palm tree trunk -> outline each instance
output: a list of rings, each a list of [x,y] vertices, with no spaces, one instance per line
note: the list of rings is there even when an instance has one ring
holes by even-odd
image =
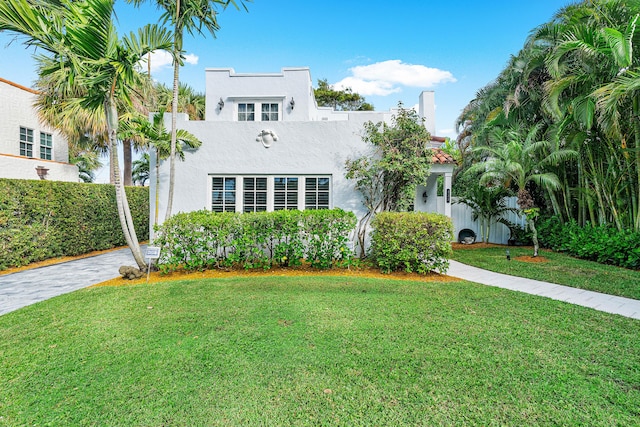
[[[112,155],[111,162],[114,174],[114,182],[116,193],[116,201],[119,219],[125,239],[139,268],[144,271],[147,267],[142,254],[137,237],[132,219],[124,185],[120,178],[120,174],[117,153],[117,137],[118,115],[115,102],[111,97],[106,97],[104,105],[109,138],[109,143]]]
[[[121,142],[123,142],[123,182],[125,186],[132,186],[132,144],[130,139],[125,139]]]
[[[539,244],[537,236],[537,231],[535,227],[535,221],[533,218],[529,219],[529,226],[532,233],[532,239],[534,246],[534,253],[533,257],[537,257],[538,256],[539,248]]]
[[[176,154],[177,132],[176,124],[177,118],[179,83],[179,72],[180,64],[179,60],[182,47],[182,28],[180,22],[181,1],[176,0],[176,13],[174,29],[174,68],[173,85],[171,131],[170,160],[169,182],[167,206],[165,217],[165,221],[171,217],[175,182],[175,168]]]

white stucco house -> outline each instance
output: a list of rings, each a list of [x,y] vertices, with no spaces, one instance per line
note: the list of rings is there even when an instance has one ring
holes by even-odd
[[[34,90],[0,78],[0,137],[0,178],[27,179],[41,179],[63,181],[78,182],[78,167],[69,163],[68,144],[65,138],[57,131],[41,122],[33,105],[37,94]]]
[[[309,68],[285,68],[274,74],[242,74],[226,67],[224,69],[206,69],[206,117],[204,121],[189,121],[185,114],[179,118],[178,127],[189,131],[204,143],[198,150],[186,153],[185,162],[177,160],[173,213],[200,210],[248,212],[296,209],[340,208],[354,212],[359,217],[365,213],[359,193],[355,190],[354,182],[345,178],[345,160],[362,156],[369,148],[361,139],[364,122],[390,121],[394,112],[338,112],[331,108],[317,107]],[[436,211],[451,216],[451,178],[454,165],[453,158],[435,149],[431,176],[427,185],[416,190],[415,210]],[[426,91],[419,95],[419,115],[425,118],[425,125],[433,136],[435,129],[434,92]],[[169,172],[169,161],[162,161],[159,170],[158,223],[163,221],[166,208]],[[155,166],[152,153],[150,192],[152,199],[150,217],[152,223],[157,213],[154,198],[156,190]],[[436,175],[444,175],[445,195],[438,204]],[[166,127],[170,129],[170,121],[166,116]]]

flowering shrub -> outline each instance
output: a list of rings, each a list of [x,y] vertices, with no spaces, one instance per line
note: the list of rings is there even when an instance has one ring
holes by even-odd
[[[201,270],[216,267],[241,266],[245,268],[269,268],[274,265],[297,266],[305,260],[316,268],[330,268],[337,262],[352,258],[353,254],[348,245],[349,237],[355,227],[356,219],[355,214],[338,209],[328,210],[259,212],[255,213],[215,213],[204,211],[176,214],[156,229],[157,235],[154,244],[162,248],[159,266],[164,272],[178,269]]]

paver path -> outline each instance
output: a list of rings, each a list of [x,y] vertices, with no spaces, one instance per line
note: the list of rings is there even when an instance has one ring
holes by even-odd
[[[640,319],[640,301],[601,293],[574,288],[550,283],[492,272],[451,260],[447,275],[486,285],[494,286],[546,297],[602,311],[636,319]]]
[[[95,256],[28,270],[0,276],[0,315],[16,310],[22,307],[114,278],[119,276],[118,270],[121,265],[136,265],[130,250],[126,248],[108,252]]]

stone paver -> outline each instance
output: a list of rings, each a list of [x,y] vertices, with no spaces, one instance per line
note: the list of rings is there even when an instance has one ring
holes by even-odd
[[[636,319],[640,319],[640,301],[596,292],[579,289],[570,287],[497,273],[470,266],[451,260],[447,275],[482,284],[532,294],[591,308],[602,311]]]
[[[0,276],[0,315],[16,310],[22,307],[114,278],[119,276],[118,270],[121,265],[136,265],[130,250],[128,248],[109,252],[99,255],[44,267],[37,268]]]

